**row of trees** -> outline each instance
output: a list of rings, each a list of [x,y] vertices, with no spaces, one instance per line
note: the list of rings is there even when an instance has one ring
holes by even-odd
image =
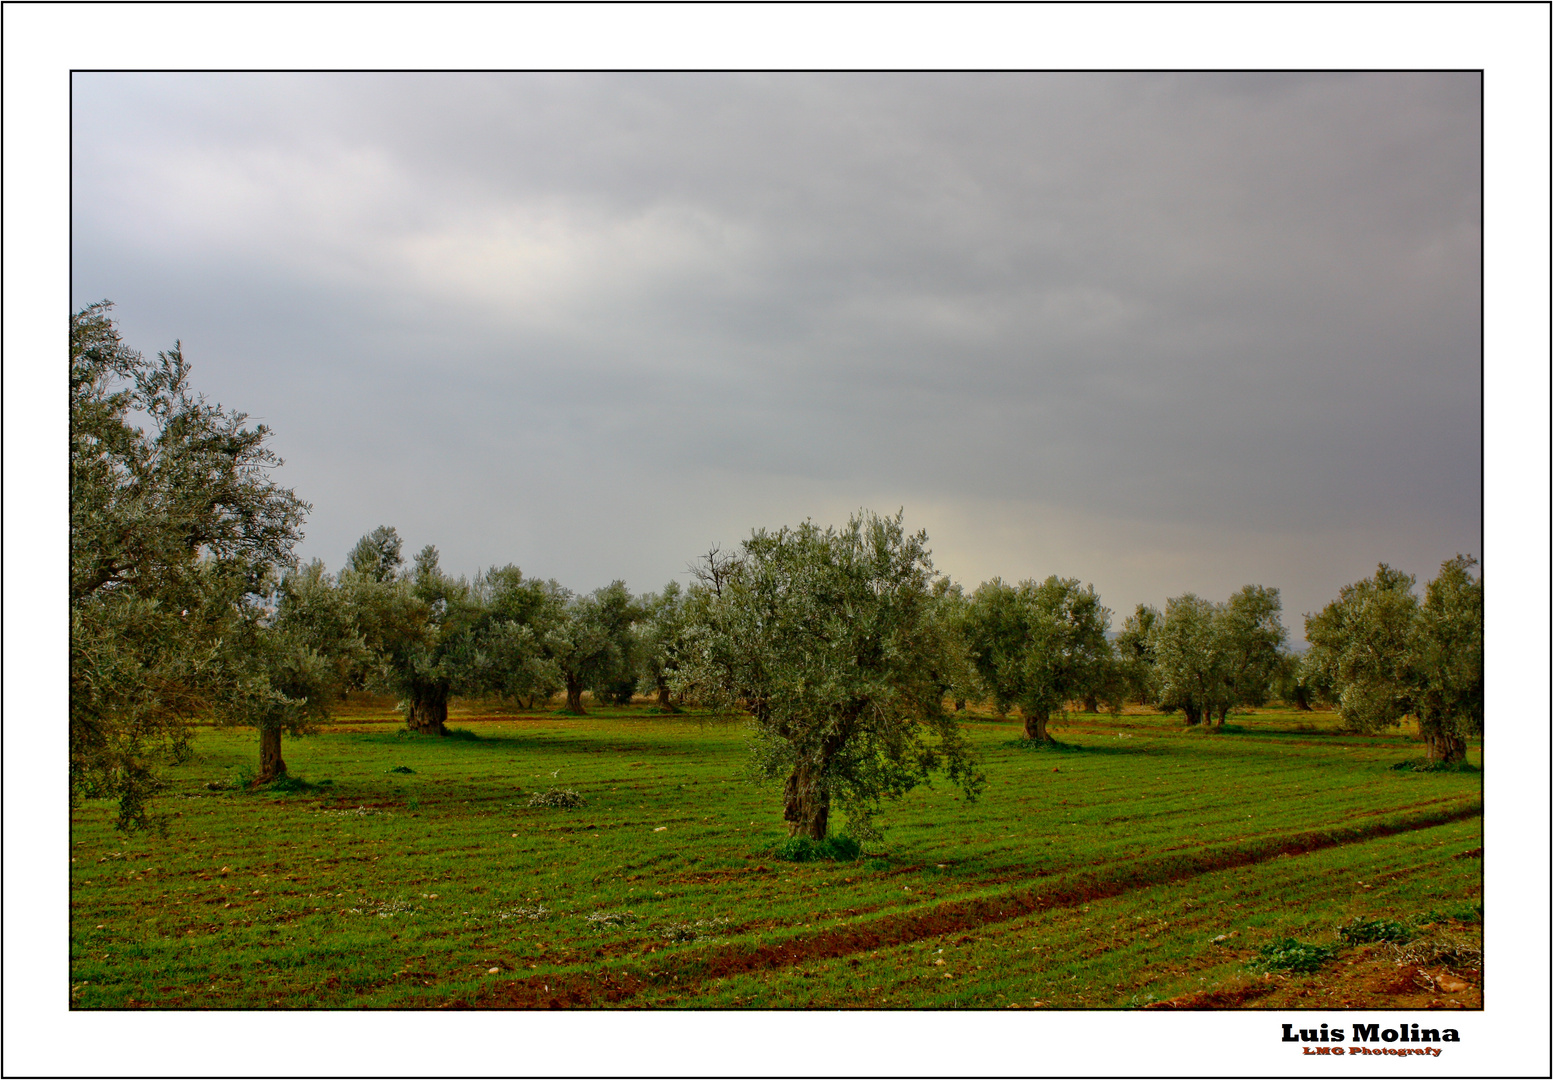
[[[303,732],[325,717],[342,693],[365,686],[400,696],[411,728],[442,733],[450,696],[499,694],[532,702],[564,688],[570,708],[579,711],[584,688],[617,700],[635,689],[642,665],[665,707],[671,662],[664,651],[684,596],[676,583],[657,595],[633,598],[619,582],[583,597],[505,566],[466,580],[442,572],[435,547],[423,549],[406,568],[394,530],[380,527],[356,545],[336,579],[319,563],[298,567],[293,553],[309,506],[270,478],[280,459],[266,446],[269,430],[194,393],[179,346],[149,359],[123,344],[105,301],[73,313],[70,324],[70,783],[75,794],[117,798],[121,827],[146,824],[146,803],[159,786],[153,762],[185,758],[194,719],[254,726],[260,733],[260,780],[283,773],[282,735]]]
[[[277,591],[272,624],[278,628],[297,627],[328,657],[335,695],[359,688],[398,696],[411,730],[444,735],[450,698],[498,696],[531,705],[564,690],[567,710],[581,714],[585,689],[604,701],[626,702],[639,690],[657,693],[661,707],[673,711],[667,686],[684,598],[678,583],[671,582],[662,593],[633,597],[621,581],[580,596],[553,581],[525,577],[518,566],[509,565],[476,574],[472,580],[448,575],[441,569],[437,548],[427,545],[406,568],[397,530],[384,526],[360,539],[336,579],[317,561],[284,576]]]
[[[293,559],[307,505],[268,478],[280,461],[264,445],[268,432],[192,393],[178,347],[151,362],[123,346],[102,303],[71,317],[71,779],[75,791],[119,797],[121,825],[145,822],[144,801],[158,786],[149,760],[186,753],[188,722],[197,717],[258,728],[261,782],[283,773],[282,734],[304,732],[354,688],[396,694],[412,730],[444,734],[450,698],[497,695],[531,704],[564,690],[567,710],[582,713],[584,690],[613,703],[647,692],[667,711],[678,699],[752,717],[758,770],[784,784],[784,814],[793,833],[823,839],[834,802],[863,836],[878,805],[941,772],[973,798],[983,781],[954,719],[967,700],[990,700],[1000,713],[1019,709],[1027,739],[1050,742],[1049,717],[1074,705],[1093,711],[1131,699],[1182,712],[1188,725],[1223,723],[1232,708],[1259,705],[1275,693],[1299,702],[1329,698],[1352,728],[1369,731],[1417,715],[1435,758],[1460,758],[1466,734],[1481,729],[1481,583],[1467,558],[1449,561],[1419,602],[1411,578],[1383,566],[1374,579],[1351,586],[1305,626],[1312,647],[1303,661],[1288,654],[1278,590],[1250,584],[1220,604],[1186,593],[1159,610],[1141,604],[1112,641],[1109,613],[1092,587],[1070,578],[984,583],[970,594],[933,569],[923,533],[907,534],[901,519],[860,513],[843,530],[804,526],[756,532],[734,553],[713,549],[692,567],[692,584],[634,597],[621,581],[582,596],[510,565],[455,579],[440,568],[436,547],[426,546],[406,566],[397,532],[382,526],[360,540],[337,575]]]

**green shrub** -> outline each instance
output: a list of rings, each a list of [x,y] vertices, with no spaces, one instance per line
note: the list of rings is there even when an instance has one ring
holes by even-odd
[[[1285,938],[1262,946],[1258,951],[1258,956],[1250,962],[1254,966],[1269,971],[1286,970],[1300,972],[1314,972],[1337,954],[1334,948],[1299,941],[1292,938]]]
[[[1349,943],[1358,944],[1381,942],[1404,943],[1414,936],[1412,931],[1402,923],[1393,920],[1356,918],[1338,928],[1339,936]]]
[[[852,862],[859,858],[862,852],[862,846],[860,842],[845,834],[836,834],[826,839],[822,844],[822,849],[828,849],[825,853],[826,857],[838,862]]]
[[[817,843],[808,837],[799,836],[788,838],[780,843],[772,853],[774,858],[786,861],[797,862],[807,862],[817,858]]]
[[[789,837],[775,848],[773,858],[793,862],[805,862],[827,859],[840,862],[854,862],[861,854],[861,844],[855,839],[844,834],[835,834],[817,842],[804,836]]]
[[[397,765],[385,771],[389,773],[406,774],[414,774],[415,770],[407,766]]]

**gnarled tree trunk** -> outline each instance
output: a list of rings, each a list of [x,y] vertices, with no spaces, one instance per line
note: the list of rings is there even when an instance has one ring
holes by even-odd
[[[821,770],[808,763],[800,763],[791,772],[784,786],[784,818],[788,823],[789,836],[804,836],[816,841],[825,839],[828,827],[829,793]]]
[[[1047,731],[1048,713],[1038,710],[1034,711],[1022,710],[1024,715],[1023,734],[1025,739],[1042,742],[1051,742],[1055,741]]]
[[[581,680],[568,676],[566,680],[566,711],[583,716],[584,712],[581,697],[583,686]]]
[[[446,724],[448,708],[448,693],[445,687],[433,687],[420,690],[411,699],[406,721],[408,728],[413,731],[442,736],[447,734]]]
[[[254,787],[266,783],[286,774],[287,769],[281,754],[282,729],[276,728],[260,728],[260,763],[259,772],[253,782]]]
[[[1096,695],[1091,694],[1084,698],[1084,713],[1095,714],[1099,713],[1098,699]]]
[[[681,710],[672,703],[670,698],[671,692],[666,682],[660,682],[657,689],[657,705],[660,711],[668,713],[677,713]]]
[[[1201,713],[1198,707],[1195,703],[1186,703],[1181,706],[1186,722],[1187,726],[1195,726],[1201,721]]]
[[[954,701],[954,712],[959,713],[965,711],[967,703],[966,698],[956,698]]]
[[[1464,761],[1466,753],[1466,741],[1453,733],[1437,731],[1426,733],[1425,740],[1428,751],[1428,757],[1431,762],[1448,763]]]

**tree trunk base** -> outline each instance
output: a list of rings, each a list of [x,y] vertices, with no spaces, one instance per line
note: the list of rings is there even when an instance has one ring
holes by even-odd
[[[1450,733],[1433,733],[1425,736],[1428,758],[1432,763],[1449,764],[1464,761],[1466,754],[1466,741],[1458,736]]]
[[[287,769],[281,755],[282,730],[278,729],[260,729],[260,765],[258,774],[252,782],[251,786],[256,787],[266,784],[286,774]]]
[[[784,786],[784,819],[788,824],[788,835],[792,837],[803,836],[815,841],[824,841],[828,828],[829,796],[818,779],[810,772],[800,766],[790,774]]]
[[[670,695],[670,691],[668,687],[664,686],[658,688],[657,701],[657,706],[660,712],[669,713],[679,713],[681,710],[671,702]]]
[[[1023,731],[1023,737],[1027,740],[1048,743],[1056,742],[1047,730],[1048,716],[1044,714],[1026,714],[1024,718]]]
[[[406,719],[407,727],[411,730],[419,733],[443,736],[447,734],[446,724],[447,716],[447,701],[445,697],[412,700]]]

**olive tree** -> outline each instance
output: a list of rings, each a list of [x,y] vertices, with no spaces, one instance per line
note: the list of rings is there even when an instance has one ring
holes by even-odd
[[[1271,694],[1296,710],[1311,712],[1316,702],[1328,700],[1327,689],[1315,676],[1315,671],[1306,664],[1306,653],[1285,652],[1281,656],[1272,681]]]
[[[1151,629],[1155,698],[1164,708],[1181,710],[1189,727],[1210,719],[1225,697],[1225,672],[1226,662],[1216,630],[1217,606],[1191,592],[1168,600],[1165,611]]]
[[[671,701],[671,682],[679,667],[688,625],[685,592],[677,581],[669,581],[661,593],[650,593],[640,598],[641,621],[635,625],[635,650],[642,692],[656,697],[657,707],[664,712],[672,713],[680,711]]]
[[[266,783],[287,772],[282,755],[282,733],[303,734],[329,715],[332,705],[346,692],[366,658],[365,642],[357,628],[355,614],[344,593],[338,589],[321,561],[315,561],[285,574],[272,597],[271,611],[260,621],[245,625],[241,646],[258,678],[247,681],[248,702],[237,718],[260,731],[259,767],[254,784]]]
[[[374,557],[363,559],[364,545],[358,543],[339,578],[372,659],[362,683],[369,689],[398,696],[409,730],[440,735],[446,734],[447,709],[468,648],[468,634],[478,619],[479,610],[466,580],[452,578],[441,571],[438,550],[430,544],[421,550],[407,573],[393,568],[399,566],[397,533],[386,530],[391,536],[393,558],[385,562]]]
[[[556,621],[546,633],[543,644],[547,654],[554,663],[566,690],[566,711],[580,715],[584,713],[581,695],[586,688],[602,699],[614,698],[620,693],[618,687],[628,680],[634,687],[632,626],[639,619],[639,608],[624,583],[618,580],[585,596],[568,595]],[[626,686],[625,695],[629,701],[630,686]]]
[[[1159,611],[1151,605],[1141,603],[1136,606],[1134,614],[1126,618],[1113,643],[1124,694],[1138,704],[1151,704],[1155,699],[1154,670],[1155,662],[1153,629],[1161,618]]]
[[[1024,716],[1024,738],[1042,742],[1055,742],[1046,727],[1051,713],[1066,709],[1069,703],[1098,695],[1105,687],[1111,668],[1111,649],[1106,637],[1110,616],[1092,586],[1081,587],[1077,579],[1050,577],[1039,583],[1029,579],[1013,587],[995,578],[979,587],[973,595],[965,624],[970,658],[1000,713],[1016,705]]]
[[[1483,662],[1483,589],[1481,576],[1471,573],[1477,560],[1460,555],[1442,563],[1439,574],[1427,586],[1413,638],[1413,666],[1418,682],[1414,711],[1431,760],[1449,763],[1465,759],[1467,735],[1482,734],[1484,717]]]
[[[934,595],[939,608],[939,616],[948,646],[941,651],[938,659],[940,665],[934,673],[942,694],[952,697],[955,713],[963,712],[970,697],[980,689],[976,671],[970,661],[968,641],[970,599],[966,596],[962,585],[941,576],[934,584]]]
[[[861,839],[878,835],[871,823],[883,800],[897,798],[940,771],[973,799],[983,783],[969,746],[943,702],[944,653],[954,647],[935,597],[936,575],[923,532],[906,534],[900,514],[886,519],[867,512],[851,518],[845,528],[820,528],[811,522],[774,531],[755,530],[738,555],[693,586],[687,607],[694,620],[675,685],[723,711],[745,710],[752,719],[754,762],[759,775],[783,781],[783,815],[791,835],[820,840],[827,835],[833,804],[846,814],[850,830]]]
[[[400,574],[404,565],[402,550],[402,541],[396,529],[390,526],[380,526],[363,536],[347,555],[345,566],[346,571],[366,580],[382,583],[395,580]]]
[[[1217,704],[1219,724],[1223,725],[1230,708],[1238,706],[1260,706],[1268,700],[1283,659],[1287,633],[1281,621],[1281,596],[1277,588],[1247,584],[1216,611],[1215,644],[1222,657],[1223,690]]]
[[[362,539],[352,551],[339,578],[369,658],[359,684],[398,696],[410,730],[445,736],[449,702],[454,696],[475,697],[496,694],[531,701],[548,697],[561,683],[559,667],[547,649],[548,637],[561,621],[568,594],[555,583],[525,578],[518,567],[510,565],[477,574],[472,581],[443,572],[437,548],[427,544],[407,572],[401,572],[400,541],[394,529],[381,526]]]
[[[564,685],[558,668],[543,646],[544,638],[562,619],[567,593],[555,581],[526,578],[518,567],[511,564],[476,575],[471,588],[482,615],[472,630],[473,641],[460,682],[462,693],[493,694],[518,700],[525,708],[546,700]]]
[[[1136,618],[1138,627],[1151,623],[1142,642],[1129,632],[1126,646],[1140,656],[1148,655],[1156,701],[1166,709],[1181,709],[1189,726],[1216,720],[1222,728],[1232,707],[1264,704],[1285,665],[1284,648],[1287,634],[1281,622],[1281,602],[1279,589],[1248,584],[1223,603],[1212,603],[1192,593],[1169,599],[1164,614],[1149,618],[1141,606]]]
[[[1412,637],[1419,610],[1413,576],[1382,563],[1373,577],[1342,587],[1337,598],[1317,614],[1306,617],[1307,663],[1327,676],[1336,692],[1336,709],[1347,728],[1370,733],[1400,723],[1414,708],[1414,678],[1410,669]]]
[[[70,783],[72,794],[117,797],[119,828],[147,825],[146,802],[157,789],[156,761],[186,754],[191,719],[240,715],[266,678],[239,645],[261,622],[276,570],[289,565],[308,505],[269,478],[282,461],[267,447],[268,428],[246,425],[247,416],[211,405],[190,387],[190,368],[177,345],[150,361],[123,344],[105,302],[76,311],[70,318]]]
[[[1431,760],[1448,763],[1464,759],[1467,736],[1483,731],[1482,644],[1482,581],[1471,572],[1477,561],[1461,554],[1442,564],[1438,575],[1427,587],[1422,604],[1414,593],[1414,577],[1381,563],[1373,577],[1341,588],[1338,598],[1317,614],[1306,617],[1307,665],[1332,684],[1339,714],[1350,729],[1372,732],[1397,723],[1410,714],[1416,718]]]

